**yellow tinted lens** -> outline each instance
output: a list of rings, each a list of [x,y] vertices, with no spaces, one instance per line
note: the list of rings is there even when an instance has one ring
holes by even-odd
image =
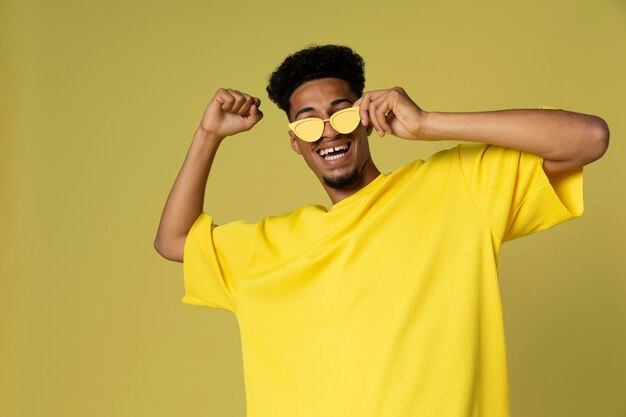
[[[301,139],[305,141],[313,142],[317,140],[321,137],[323,131],[324,125],[321,119],[312,118],[302,120],[294,129],[295,134]]]
[[[343,110],[339,111],[331,116],[330,121],[332,125],[336,131],[343,134],[350,133],[355,130],[358,125],[360,121],[359,107],[353,107]]]

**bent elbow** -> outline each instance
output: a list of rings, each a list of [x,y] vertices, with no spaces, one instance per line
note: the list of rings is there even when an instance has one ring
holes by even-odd
[[[594,123],[589,135],[588,146],[588,151],[587,155],[589,163],[599,159],[606,153],[609,145],[610,131],[607,123],[601,117],[594,117]]]
[[[153,245],[155,250],[164,258],[168,260],[183,263],[184,242],[183,238],[182,245],[181,249],[179,242],[166,242],[161,239],[157,237],[155,240]]]

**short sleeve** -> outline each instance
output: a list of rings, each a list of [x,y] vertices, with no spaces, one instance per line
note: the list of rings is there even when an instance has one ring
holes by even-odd
[[[468,191],[477,208],[495,235],[503,242],[543,230],[581,215],[583,211],[582,168],[550,181],[543,170],[543,158],[534,155],[502,147],[487,145],[464,144],[459,146],[459,156]]]
[[[192,226],[185,241],[183,265],[185,293],[182,302],[188,304],[225,309],[235,313],[238,300],[238,291],[240,282],[245,271],[252,247],[256,225],[243,222],[235,222],[217,226],[213,224],[212,218],[205,213],[201,213]]]

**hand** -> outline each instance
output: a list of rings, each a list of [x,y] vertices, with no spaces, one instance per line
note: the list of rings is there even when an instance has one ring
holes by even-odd
[[[386,132],[400,138],[416,140],[420,139],[420,122],[426,113],[416,105],[402,88],[398,87],[394,88],[367,92],[358,100],[354,104],[354,106],[360,106],[360,113],[363,126],[372,126],[378,133],[382,138]]]
[[[260,99],[241,92],[236,90],[219,88],[205,110],[199,127],[208,133],[221,139],[250,129],[258,122],[262,119],[263,115],[259,108],[260,104]]]

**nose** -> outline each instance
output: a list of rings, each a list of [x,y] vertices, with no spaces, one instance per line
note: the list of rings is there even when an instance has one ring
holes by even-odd
[[[322,137],[329,137],[333,138],[339,134],[332,126],[330,123],[329,119],[325,119],[327,120],[324,120],[324,128],[323,130]]]

